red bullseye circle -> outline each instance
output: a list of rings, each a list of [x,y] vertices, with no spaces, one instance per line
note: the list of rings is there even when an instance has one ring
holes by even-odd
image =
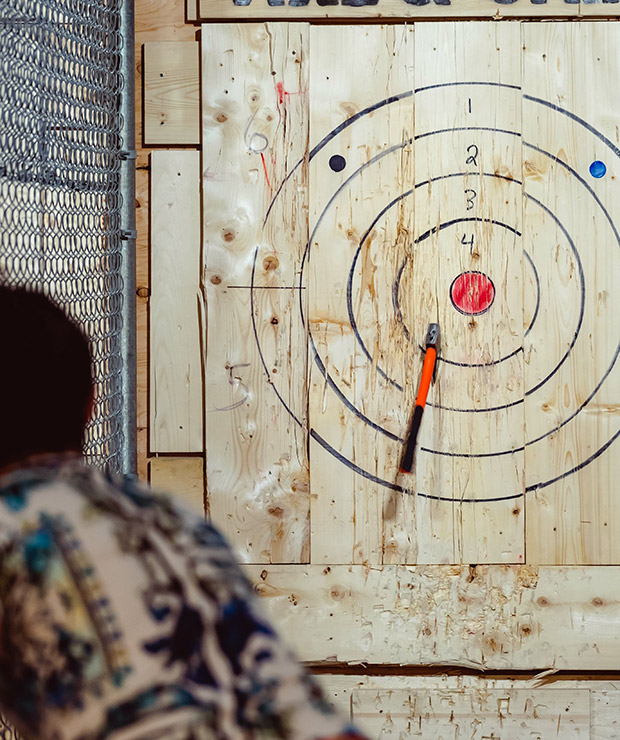
[[[461,273],[453,282],[450,289],[450,296],[453,304],[458,311],[467,315],[477,315],[483,313],[489,309],[495,298],[495,288],[493,282],[484,273],[474,271]]]

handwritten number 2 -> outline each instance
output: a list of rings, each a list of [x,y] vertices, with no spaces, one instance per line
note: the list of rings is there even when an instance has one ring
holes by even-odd
[[[468,156],[466,160],[466,165],[472,164],[477,167],[478,166],[477,159],[479,152],[478,147],[474,144],[473,144],[469,146],[468,145],[467,150]]]

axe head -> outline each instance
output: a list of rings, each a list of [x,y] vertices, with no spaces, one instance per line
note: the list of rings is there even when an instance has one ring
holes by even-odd
[[[439,357],[440,349],[440,327],[438,323],[430,323],[428,327],[425,343],[426,348],[433,347],[437,353],[437,357]],[[437,367],[437,362],[436,360],[433,375],[433,383],[436,379]]]

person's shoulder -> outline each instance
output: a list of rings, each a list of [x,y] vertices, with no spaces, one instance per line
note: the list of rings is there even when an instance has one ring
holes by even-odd
[[[229,544],[221,533],[201,513],[190,508],[178,497],[168,492],[153,489],[146,483],[133,476],[126,476],[110,474],[102,474],[107,484],[114,493],[114,498],[120,498],[128,509],[141,516],[151,520],[153,524],[171,534],[178,533],[182,530],[190,534],[195,544],[225,550],[229,550]]]

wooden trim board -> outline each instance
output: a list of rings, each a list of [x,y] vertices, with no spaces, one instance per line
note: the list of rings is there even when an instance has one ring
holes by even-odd
[[[356,20],[389,19],[433,19],[438,20],[474,18],[544,18],[617,17],[620,13],[620,6],[616,0],[581,2],[573,0],[486,0],[395,0],[366,0],[359,4],[344,0],[334,0],[329,4],[315,0],[304,0],[286,4],[285,0],[199,0],[199,14],[202,21],[221,19],[241,21],[246,20],[299,20],[322,19]]]
[[[200,279],[200,154],[196,151],[154,151],[151,156],[151,232],[150,369],[150,447],[152,452],[203,452],[202,418],[203,414],[203,388],[200,323],[201,300]]]

